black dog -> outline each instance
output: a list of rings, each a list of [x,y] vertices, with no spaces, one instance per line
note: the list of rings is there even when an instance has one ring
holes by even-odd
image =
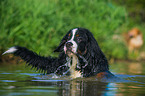
[[[12,53],[16,56],[20,56],[27,64],[32,66],[33,67],[37,68],[37,70],[41,70],[48,73],[48,74],[53,73],[55,73],[61,75],[68,75],[72,77],[72,78],[83,77],[97,76],[97,78],[104,78],[114,77],[114,76],[109,70],[108,62],[105,56],[98,45],[97,41],[95,39],[90,31],[84,28],[76,28],[71,30],[62,38],[60,45],[53,51],[56,52],[60,52],[60,54],[58,58],[40,56],[33,52],[29,50],[24,47],[16,46],[10,48],[10,49],[3,53],[4,54],[8,53]]]

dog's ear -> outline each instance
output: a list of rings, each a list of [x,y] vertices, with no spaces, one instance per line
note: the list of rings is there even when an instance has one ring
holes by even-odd
[[[91,64],[90,69],[91,73],[93,70],[93,73],[100,71],[103,71],[101,70],[106,71],[104,70],[109,70],[109,68],[107,59],[99,46],[96,40],[90,31],[89,31],[85,34],[87,34],[88,38],[87,53],[85,58],[88,58],[88,62],[90,66]]]
[[[54,51],[55,52],[62,52],[64,47],[64,44],[67,42],[67,38],[68,34],[66,34],[61,41],[59,45]]]
[[[100,48],[97,42],[92,33],[88,30],[85,30],[88,32],[86,32],[88,39],[88,43],[87,47],[88,51],[92,56],[97,55],[98,55],[98,58],[100,54],[101,56],[103,53]]]
[[[64,45],[66,41],[67,40],[62,40],[58,47],[53,51],[56,52],[62,52],[64,47]]]

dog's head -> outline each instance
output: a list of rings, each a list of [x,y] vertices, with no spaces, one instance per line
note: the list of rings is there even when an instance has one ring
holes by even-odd
[[[89,31],[87,29],[81,28],[77,28],[70,30],[64,37],[61,41],[60,45],[56,48],[55,52],[59,52],[64,51],[65,53],[66,54],[70,56],[71,55],[73,55],[73,53],[82,55],[86,54],[87,50],[87,47],[89,43],[88,44],[89,40],[88,35]]]
[[[138,36],[142,36],[142,35],[139,29],[138,28],[134,28],[128,32],[128,33],[129,38],[136,38]]]
[[[109,70],[108,65],[108,64],[107,60],[105,56],[101,50],[97,42],[94,37],[90,31],[84,28],[77,28],[70,30],[63,38],[61,41],[61,42],[57,48],[56,48],[54,52],[63,52],[70,57],[77,56],[77,57],[79,60],[75,62],[77,62],[77,64],[74,66],[79,69],[78,72],[80,69],[82,73],[83,71],[83,76],[88,77],[86,76],[94,75],[99,72],[106,70]],[[79,64],[78,62],[79,61]]]

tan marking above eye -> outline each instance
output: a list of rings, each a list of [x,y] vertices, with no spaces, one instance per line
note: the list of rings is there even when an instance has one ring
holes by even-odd
[[[68,35],[71,36],[71,34]]]
[[[77,34],[76,37],[79,37],[79,34]]]

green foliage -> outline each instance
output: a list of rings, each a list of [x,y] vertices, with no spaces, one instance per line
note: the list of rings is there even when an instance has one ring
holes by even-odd
[[[145,8],[145,0],[111,0],[114,2],[125,7],[127,10],[130,18],[131,18],[137,23],[141,23],[145,22],[145,10],[144,12]]]
[[[0,45],[0,49],[5,49],[14,45],[17,45],[24,46],[30,49],[39,53],[39,52],[44,55],[50,55],[53,51],[58,45],[59,44],[61,39],[68,31],[69,30],[76,27],[84,27],[90,30],[94,35],[103,51],[108,57],[115,58],[125,58],[126,53],[126,49],[123,42],[118,41],[113,39],[114,34],[119,35],[123,32],[117,31],[120,26],[123,26],[123,24],[128,24],[128,20],[126,10],[122,7],[113,5],[112,3],[107,0],[1,0],[0,3],[0,41],[1,41]]]

